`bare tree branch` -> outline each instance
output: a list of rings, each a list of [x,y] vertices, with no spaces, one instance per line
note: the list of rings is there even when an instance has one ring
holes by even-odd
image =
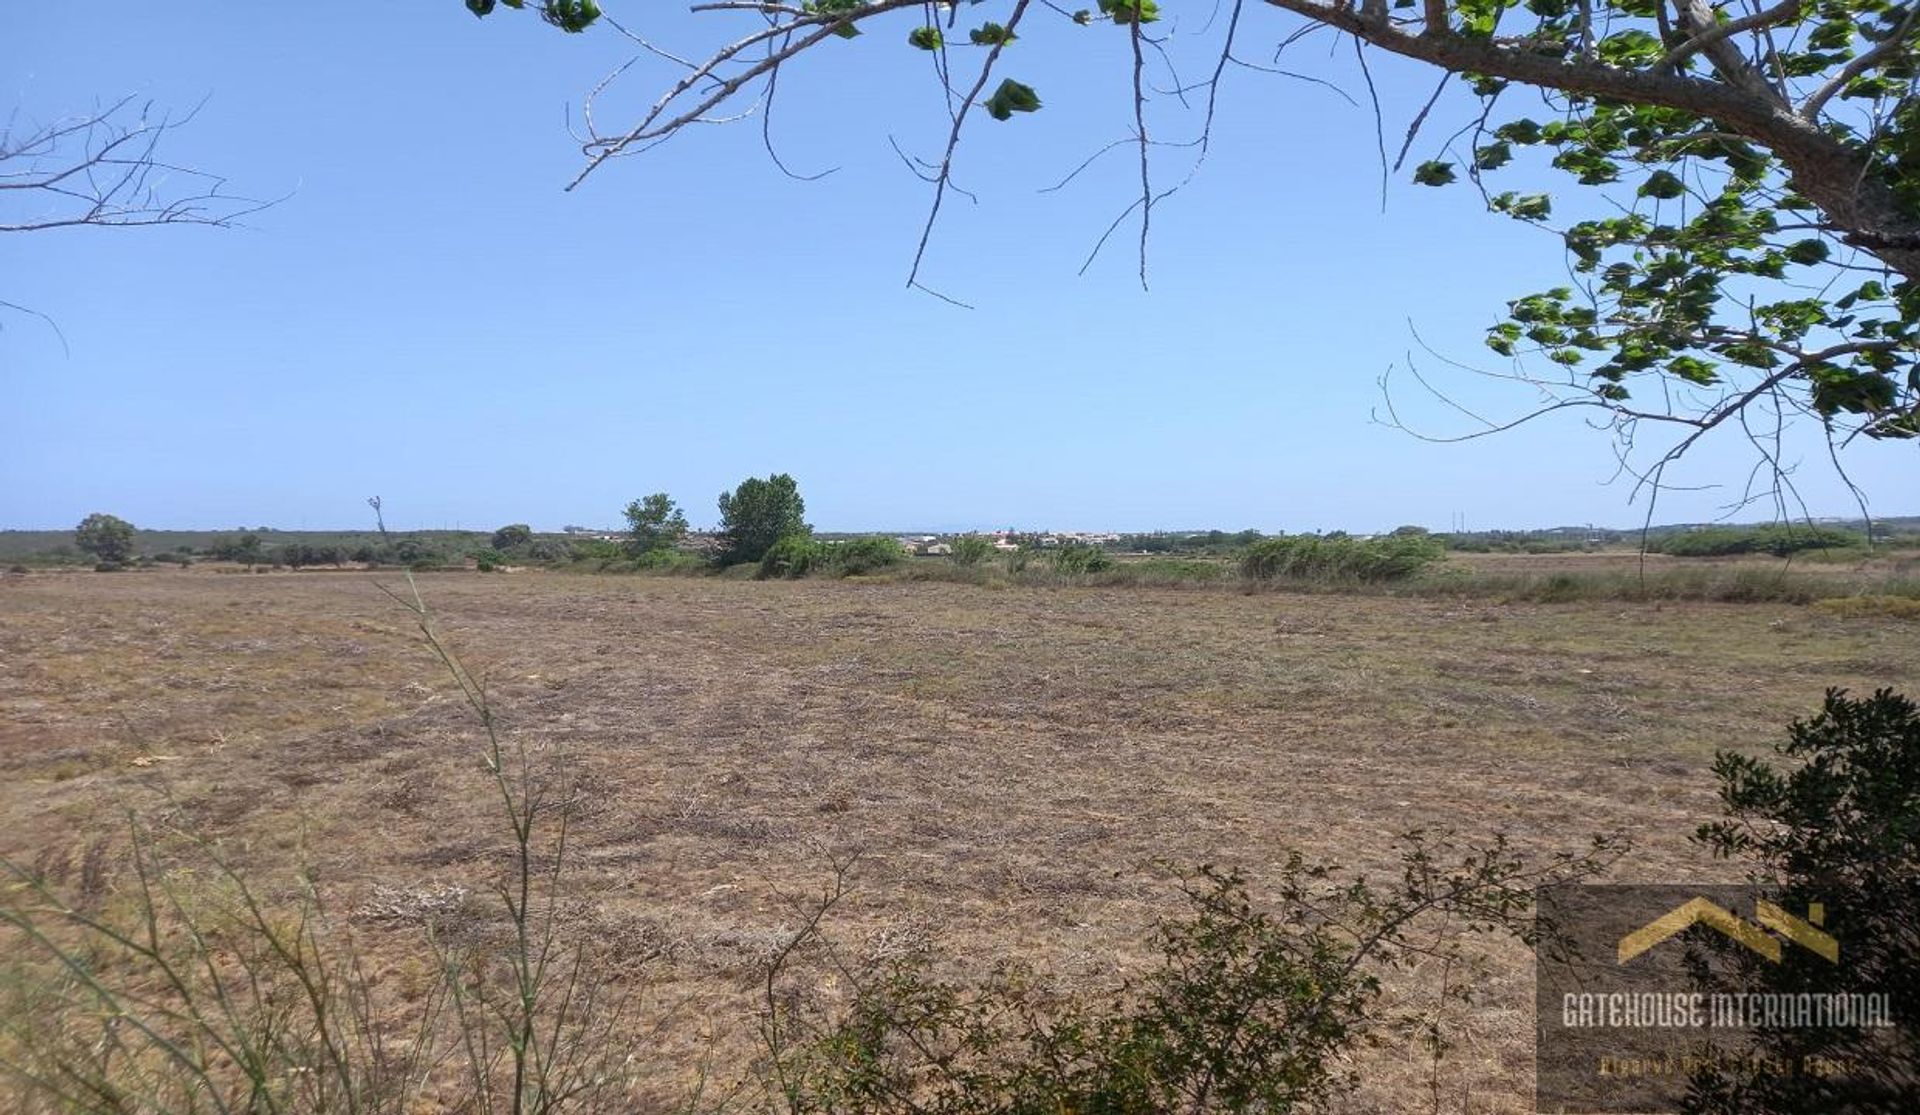
[[[72,227],[126,227],[177,224],[228,226],[272,203],[224,193],[224,178],[164,161],[159,150],[168,133],[190,122],[198,109],[179,119],[154,114],[152,105],[130,96],[90,112],[17,134],[10,124],[0,135],[0,232],[33,232]]]

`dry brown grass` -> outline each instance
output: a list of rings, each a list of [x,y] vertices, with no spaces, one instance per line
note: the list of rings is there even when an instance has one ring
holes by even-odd
[[[794,918],[780,896],[824,883],[832,857],[864,851],[835,932],[870,953],[929,946],[962,970],[1018,954],[1065,983],[1101,984],[1142,964],[1139,934],[1173,899],[1151,862],[1243,864],[1257,881],[1294,847],[1379,870],[1394,834],[1418,826],[1458,830],[1469,840],[1503,830],[1530,849],[1570,846],[1591,832],[1625,827],[1639,842],[1620,879],[1723,878],[1684,838],[1715,810],[1708,764],[1717,746],[1764,747],[1829,686],[1919,688],[1920,624],[1779,605],[1517,605],[1457,600],[921,584],[425,575],[420,586],[451,642],[490,683],[504,726],[580,781],[576,892],[599,937],[622,945],[665,1024],[657,1053],[663,1095],[690,1078],[708,1050],[725,1067],[752,1043],[752,975]],[[136,575],[36,575],[0,583],[0,853],[78,874],[128,806],[230,841],[260,871],[310,863],[378,942],[479,887],[506,847],[479,763],[478,733],[402,612],[363,574],[230,575],[197,569]],[[1523,951],[1490,943],[1486,976],[1440,1080],[1443,1110],[1519,1111],[1529,1103],[1531,974]],[[1369,1054],[1360,1109],[1428,1104],[1430,1082],[1417,1054],[1385,1047]],[[388,979],[410,979],[397,943]]]

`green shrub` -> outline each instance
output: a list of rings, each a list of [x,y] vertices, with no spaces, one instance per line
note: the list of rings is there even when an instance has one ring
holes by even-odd
[[[1054,572],[1063,575],[1075,576],[1100,572],[1113,566],[1113,560],[1100,547],[1085,543],[1069,541],[1062,544],[1050,554],[1050,562]]]
[[[341,565],[352,556],[344,547],[324,544],[287,542],[275,548],[272,555],[276,562],[294,568],[323,565]]]
[[[829,548],[828,561],[835,572],[842,576],[863,575],[894,567],[907,559],[907,554],[894,539],[882,536],[866,536],[845,541]]]
[[[688,574],[706,571],[710,564],[699,555],[671,549],[658,549],[643,553],[633,559],[632,563],[636,571],[655,573]]]
[[[830,547],[805,535],[791,535],[779,540],[766,549],[760,560],[757,574],[760,579],[803,577],[826,566],[830,559],[828,553]]]
[[[247,532],[236,538],[229,536],[218,536],[209,545],[209,554],[216,560],[253,564],[262,560],[263,544],[258,533]]]
[[[1837,959],[1811,958],[1796,950],[1779,962],[1762,959],[1742,948],[1721,948],[1719,937],[1703,943],[1728,963],[1738,990],[1782,994],[1884,994],[1893,1033],[1834,1026],[1781,1027],[1755,1030],[1750,1058],[1718,1058],[1724,1067],[1695,1075],[1688,1110],[1723,1114],[1920,1111],[1920,1079],[1913,1072],[1920,1017],[1920,817],[1920,706],[1886,689],[1862,700],[1828,690],[1821,713],[1810,720],[1795,722],[1774,750],[1780,764],[1736,752],[1720,752],[1715,763],[1725,819],[1701,826],[1695,839],[1716,855],[1744,864],[1777,905],[1792,911],[1838,900],[1842,914],[1822,927],[1838,941]],[[1770,1071],[1764,1066],[1808,1064],[1813,1059],[1850,1066],[1842,1075]],[[1704,964],[1697,969],[1705,992],[1727,991]]]
[[[1399,535],[1367,540],[1298,535],[1274,537],[1255,543],[1244,551],[1240,567],[1244,577],[1256,581],[1291,580],[1336,583],[1376,583],[1406,580],[1412,578],[1445,556],[1440,542],[1428,535]]]
[[[772,1088],[786,1112],[846,1115],[1018,1115],[1251,1112],[1279,1113],[1319,1108],[1351,1088],[1350,1055],[1373,1035],[1404,1040],[1416,1020],[1380,1007],[1381,976],[1417,964],[1445,973],[1462,956],[1463,928],[1506,931],[1532,942],[1531,894],[1535,882],[1588,878],[1618,853],[1607,840],[1545,868],[1527,868],[1498,840],[1489,850],[1463,852],[1412,834],[1403,841],[1403,879],[1389,888],[1335,879],[1330,870],[1292,855],[1271,884],[1267,901],[1255,901],[1242,874],[1203,867],[1182,881],[1187,915],[1162,921],[1149,940],[1158,964],[1120,986],[1078,995],[1051,991],[1021,964],[1004,964],[985,982],[969,985],[935,979],[924,957],[883,962],[849,980],[857,994],[843,1014],[822,1020],[779,992],[783,966],[819,924],[815,918],[775,961],[763,1027],[771,1051]]]
[[[782,539],[769,548],[759,563],[757,575],[760,579],[795,578],[828,573],[839,576],[864,575],[897,566],[906,560],[907,554],[893,539],[882,536],[866,536],[836,543],[818,541],[806,535],[793,535]]]
[[[1233,567],[1220,561],[1197,559],[1152,558],[1143,560],[1115,562],[1104,571],[1090,577],[1091,583],[1105,585],[1184,586],[1219,583],[1233,576]]]
[[[392,557],[399,563],[412,567],[424,564],[430,565],[437,564],[440,559],[439,553],[425,543],[416,538],[405,538],[392,546]]]
[[[994,552],[993,542],[988,538],[973,533],[956,537],[951,542],[951,559],[954,564],[962,566],[974,566],[983,561]]]
[[[478,572],[492,572],[506,564],[506,557],[495,549],[488,548],[478,551],[474,556]]]
[[[574,549],[568,542],[548,539],[534,541],[525,548],[524,557],[526,561],[542,563],[553,563],[571,560],[574,556]]]
[[[600,539],[581,539],[568,543],[572,560],[592,562],[605,562],[618,560],[626,556],[627,552],[625,547],[618,543]]]
[[[1679,557],[1735,556],[1749,554],[1764,554],[1780,557],[1811,550],[1860,548],[1865,546],[1865,537],[1855,532],[1827,527],[1790,524],[1771,524],[1765,526],[1741,528],[1714,528],[1673,533],[1653,541],[1648,548],[1654,551]]]
[[[497,551],[510,551],[526,546],[532,542],[532,530],[527,524],[509,524],[498,529],[492,534],[490,548]]]

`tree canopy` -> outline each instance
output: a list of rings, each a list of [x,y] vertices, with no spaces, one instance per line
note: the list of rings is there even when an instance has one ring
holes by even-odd
[[[747,478],[732,492],[722,492],[718,499],[723,547],[722,560],[728,563],[759,562],[775,544],[786,538],[808,535],[812,529],[804,522],[805,506],[793,477],[787,474],[777,474],[764,478]]]
[[[107,513],[92,513],[79,523],[75,531],[75,544],[78,549],[93,556],[102,563],[117,564],[129,561],[135,554],[135,528],[126,521]]]
[[[509,524],[494,531],[490,543],[493,549],[503,551],[513,550],[531,543],[534,535],[528,524]]]
[[[684,539],[689,529],[685,516],[666,492],[657,492],[629,503],[623,513],[628,525],[629,549],[637,554],[649,554],[672,549]]]
[[[1345,38],[1362,60],[1394,54],[1436,70],[1442,83],[1407,132],[1412,180],[1431,187],[1470,182],[1495,213],[1561,233],[1573,281],[1545,291],[1519,292],[1485,336],[1491,350],[1514,360],[1512,376],[1548,390],[1543,411],[1596,407],[1627,444],[1645,422],[1677,426],[1670,461],[1708,431],[1729,424],[1760,441],[1764,426],[1810,415],[1833,438],[1914,439],[1920,431],[1920,100],[1915,91],[1920,2],[1893,0],[1466,0],[1235,0],[1215,16],[1175,22],[1154,0],[1099,0],[1096,9],[993,0],[961,7],[910,0],[747,0],[694,6],[714,30],[705,44],[657,46],[638,23],[614,25],[644,53],[669,60],[679,74],[632,119],[590,125],[581,179],[614,157],[642,153],[687,127],[772,101],[781,69],[804,58],[831,68],[835,42],[869,32],[897,36],[902,50],[928,51],[952,121],[942,157],[926,164],[932,231],[966,127],[983,117],[1004,123],[1078,91],[1036,87],[1047,68],[1020,37],[1025,20],[1065,19],[1096,35],[1123,35],[1131,46],[1134,135],[1111,146],[1137,148],[1137,195],[1123,219],[1138,221],[1143,259],[1153,209],[1179,186],[1157,184],[1153,162],[1180,148],[1203,160],[1216,113],[1230,111],[1228,73],[1273,68],[1282,51],[1313,38]],[[567,32],[611,22],[592,0],[551,0],[531,6]],[[1148,103],[1191,105],[1193,125],[1182,138],[1149,131]],[[1448,86],[1468,108],[1439,139],[1420,132]],[[1170,58],[1176,44],[1203,52],[1211,70],[1182,83]],[[1512,167],[1531,185],[1557,181],[1555,189],[1502,189]],[[494,9],[488,0],[468,0],[476,15]]]

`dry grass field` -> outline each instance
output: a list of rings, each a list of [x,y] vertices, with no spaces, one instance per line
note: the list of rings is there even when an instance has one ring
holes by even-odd
[[[1141,931],[1172,908],[1173,890],[1157,862],[1241,864],[1257,884],[1293,847],[1374,872],[1390,867],[1393,835],[1422,825],[1479,840],[1501,830],[1528,852],[1580,845],[1590,832],[1626,829],[1637,846],[1615,871],[1623,881],[1725,878],[1686,838],[1715,808],[1709,763],[1716,747],[1764,748],[1831,686],[1920,688],[1920,623],[1779,605],[1519,604],[1405,597],[911,583],[586,577],[426,574],[418,582],[450,645],[488,682],[504,729],[581,789],[572,883],[598,938],[621,945],[652,1020],[663,1095],[689,1081],[706,1052],[724,1079],[754,1042],[755,974],[795,917],[780,895],[817,891],[837,858],[862,853],[829,929],[855,952],[927,947],[962,972],[1018,956],[1065,985],[1104,986],[1143,963]],[[306,864],[403,981],[412,911],[484,880],[506,844],[480,758],[478,729],[402,609],[375,588],[398,574],[234,574],[205,569],[117,575],[39,574],[0,581],[0,853],[57,872],[98,847],[122,850],[127,808],[222,840],[261,878]],[[1355,1110],[1522,1111],[1531,1103],[1531,969],[1518,946],[1488,941],[1471,1005],[1451,1019],[1460,1042],[1435,1079],[1407,1044],[1367,1050]],[[1419,996],[1419,972],[1394,994]]]

